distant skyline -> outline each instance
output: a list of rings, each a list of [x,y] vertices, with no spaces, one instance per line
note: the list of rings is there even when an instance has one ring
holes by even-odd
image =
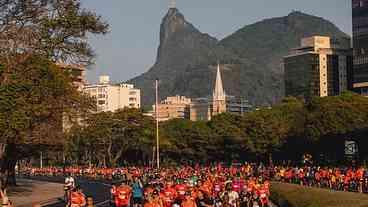
[[[111,32],[105,36],[90,37],[91,43],[97,55],[96,60],[96,64],[89,69],[87,73],[88,80],[92,83],[97,81],[99,75],[109,75],[114,82],[125,81],[135,77],[147,71],[154,64],[159,43],[159,32],[161,20],[167,12],[170,0],[83,0],[82,2],[84,7],[94,11],[108,21],[111,27]],[[351,35],[351,0],[330,0],[326,1],[316,0],[279,0],[275,1],[265,0],[187,0],[176,0],[177,7],[189,22],[190,22],[202,32],[210,35],[220,40],[230,34],[247,25],[269,18],[285,16],[294,10],[321,17],[331,21],[347,34]]]

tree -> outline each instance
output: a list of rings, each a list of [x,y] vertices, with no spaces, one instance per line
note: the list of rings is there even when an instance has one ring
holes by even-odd
[[[94,156],[98,156],[96,160],[103,160],[102,165],[115,167],[122,161],[127,161],[124,156],[127,158],[132,152],[135,152],[135,160],[142,159],[144,155],[149,156],[153,138],[153,121],[151,118],[143,116],[142,112],[136,109],[131,109],[126,108],[113,112],[103,112],[89,115],[89,117],[85,120],[81,126],[75,126],[70,133],[69,145],[70,153],[74,152],[74,156],[81,158],[84,156],[84,160],[88,160],[91,162]],[[82,152],[87,152],[82,155],[79,153]],[[76,147],[76,151],[72,149]]]
[[[30,57],[24,62],[11,70],[11,74],[6,82],[0,85],[0,125],[1,141],[4,152],[1,165],[0,172],[6,175],[14,173],[14,168],[17,160],[22,158],[20,151],[24,148],[30,147],[33,145],[39,145],[62,144],[62,121],[63,113],[73,111],[80,112],[84,109],[89,110],[91,106],[88,98],[78,92],[72,84],[69,74],[47,59],[35,56],[36,57]],[[0,71],[0,78],[3,74]]]
[[[257,154],[263,156],[268,155],[271,162],[272,160],[272,154],[280,150],[290,136],[296,136],[302,134],[304,131],[304,118],[306,114],[303,102],[293,98],[286,98],[281,104],[273,106],[272,108],[265,108],[246,114],[242,120],[246,136],[250,139],[252,151]]]
[[[27,55],[37,54],[52,59],[53,61],[72,62],[76,63],[87,62],[92,63],[93,51],[86,40],[88,33],[97,34],[105,34],[108,30],[109,25],[103,21],[101,17],[92,12],[85,9],[81,8],[80,0],[59,0],[55,1],[51,0],[0,0],[0,38],[1,48],[0,55],[8,57],[8,61],[12,61],[12,56],[19,53],[24,54],[23,58],[27,59]]]
[[[60,122],[63,113],[71,112],[70,107],[77,108],[82,105],[80,97],[70,86],[71,82],[60,69],[54,63],[61,61],[65,63],[92,63],[93,53],[91,48],[86,40],[89,33],[96,34],[105,34],[108,30],[108,24],[102,21],[101,17],[87,10],[81,8],[80,0],[59,0],[55,1],[47,0],[0,0],[0,63],[1,67],[0,80],[0,99],[3,104],[0,107],[0,126],[2,134],[2,147],[0,147],[1,168],[0,173],[2,187],[6,187],[6,175],[14,171],[15,161],[18,154],[18,148],[31,144],[38,144],[42,142],[39,138],[53,137],[55,122]]]
[[[322,98],[316,97],[311,102],[306,105],[308,112],[305,130],[306,128],[305,136],[315,142],[315,150],[320,153],[322,152],[326,152],[332,156],[336,160],[343,158],[344,154],[344,143],[348,138],[359,143],[361,142],[360,147],[363,148],[365,141],[363,137],[358,134],[364,132],[368,127],[368,98],[349,92],[347,92],[339,96],[325,97]]]
[[[181,119],[173,119],[162,124],[160,130],[161,128],[161,134],[160,138],[161,143],[163,143],[161,148],[164,156],[161,156],[168,160],[170,159],[177,162],[185,162],[197,160],[197,162],[205,162],[211,159],[210,155],[211,155],[210,151],[214,149],[213,134],[212,130],[208,126],[206,122],[193,122],[189,120]]]
[[[224,113],[214,117],[209,123],[209,126],[213,132],[214,137],[212,139],[211,146],[217,147],[210,151],[217,160],[230,161],[244,157],[250,150],[250,141],[244,132],[244,123],[241,116],[235,115],[228,113]]]
[[[307,135],[311,138],[317,138],[332,134],[345,134],[355,130],[363,129],[368,127],[368,101],[365,97],[355,94],[347,92],[339,96],[325,97],[321,98],[317,97],[307,104],[307,108],[309,112],[307,123]]]

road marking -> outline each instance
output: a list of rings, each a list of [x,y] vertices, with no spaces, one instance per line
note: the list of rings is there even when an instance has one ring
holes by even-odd
[[[109,200],[105,200],[107,201],[100,202],[94,205],[97,207],[97,206],[101,206],[111,201]]]
[[[79,183],[92,184],[97,184],[109,187],[113,187],[111,186],[113,185],[100,182],[92,181],[86,181],[84,180]]]

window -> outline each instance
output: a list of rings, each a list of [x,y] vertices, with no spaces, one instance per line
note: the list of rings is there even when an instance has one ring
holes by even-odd
[[[131,102],[135,102],[136,100],[136,98],[129,98],[130,103]]]
[[[131,91],[130,90],[129,95],[136,95],[136,91]]]
[[[98,98],[105,98],[105,94],[100,94],[99,93]]]
[[[99,100],[98,103],[98,105],[105,105],[105,101],[103,100]]]
[[[366,96],[368,96],[368,88],[365,88],[361,89],[361,95]]]

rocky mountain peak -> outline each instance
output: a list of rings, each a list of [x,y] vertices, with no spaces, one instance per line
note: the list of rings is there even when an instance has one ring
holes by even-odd
[[[158,49],[158,54],[157,58],[156,63],[164,66],[164,67],[170,64],[170,62],[174,62],[183,66],[194,60],[191,53],[194,50],[200,50],[204,49],[207,50],[211,47],[217,44],[218,41],[214,38],[206,34],[201,33],[197,28],[187,21],[182,13],[176,8],[170,8],[165,16],[162,21],[160,29],[160,45]]]
[[[160,31],[160,44],[155,64],[145,73],[131,80],[137,87],[142,89],[142,103],[146,106],[154,103],[154,81],[157,77],[161,80],[160,87],[160,94],[162,98],[179,94],[194,98],[199,97],[206,97],[212,93],[216,69],[210,66],[220,60],[223,68],[227,68],[223,72],[223,84],[227,94],[244,97],[249,100],[252,105],[270,105],[279,101],[283,96],[283,71],[281,66],[282,58],[289,53],[290,48],[298,47],[301,38],[313,35],[325,35],[340,39],[348,39],[347,35],[330,22],[322,18],[298,12],[294,12],[282,17],[267,19],[244,27],[220,41],[205,33],[200,32],[197,28],[187,21],[182,13],[177,8],[170,8],[162,21]]]
[[[191,31],[192,32],[197,31],[199,32],[194,26],[186,21],[184,15],[180,13],[180,11],[176,8],[170,8],[168,12],[164,18],[163,19],[161,24],[160,35],[160,44],[164,44],[171,39],[170,38],[176,34],[176,33],[181,32],[185,30]]]

